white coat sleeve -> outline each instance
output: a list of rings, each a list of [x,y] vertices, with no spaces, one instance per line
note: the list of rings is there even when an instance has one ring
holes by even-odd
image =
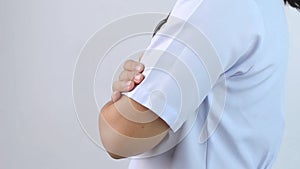
[[[150,109],[166,122],[175,133],[180,128],[192,113],[194,113],[221,76],[242,58],[247,57],[246,54],[254,50],[256,45],[260,43],[261,25],[261,19],[257,9],[255,3],[249,0],[238,2],[240,1],[228,0],[223,1],[213,0],[205,0],[201,1],[195,0],[178,0],[173,9],[167,22],[152,40],[144,54],[141,61],[145,66],[144,74],[146,79],[132,91],[124,94]],[[241,6],[245,6],[245,9],[240,9]]]

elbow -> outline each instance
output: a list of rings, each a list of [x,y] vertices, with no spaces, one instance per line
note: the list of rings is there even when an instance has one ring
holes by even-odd
[[[117,160],[127,158],[122,156],[121,156],[108,152],[109,156],[114,159]]]
[[[104,116],[103,115],[104,112],[107,111],[109,104],[109,103],[105,105],[101,110],[98,117],[98,123],[100,138],[103,145],[103,146],[107,152],[110,157],[116,160],[126,158],[126,157],[119,155],[119,153],[114,150],[114,152],[112,152],[111,146],[111,142],[116,142],[115,140],[111,140],[114,138],[112,138],[110,133],[112,129],[108,129],[109,126],[106,121]],[[113,146],[116,148],[117,148],[117,145]]]
[[[158,118],[152,122],[146,123],[139,123],[133,122],[123,117],[118,111],[112,103],[110,104],[106,104],[102,109],[99,115],[99,123],[98,121],[100,137],[103,145],[106,150],[111,157],[115,159],[120,159],[138,155],[147,151],[151,149],[157,145],[167,135],[169,128],[162,120]]]

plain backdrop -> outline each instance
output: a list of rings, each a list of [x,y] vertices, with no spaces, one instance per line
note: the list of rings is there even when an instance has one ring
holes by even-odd
[[[0,169],[80,169],[84,168],[93,169],[123,169],[127,167],[129,160],[116,161],[109,158],[106,153],[94,144],[83,131],[80,126],[75,114],[72,96],[72,78],[77,57],[82,47],[91,35],[104,25],[115,19],[135,13],[152,12],[168,13],[176,0],[153,0],[149,1],[131,0],[96,0],[0,0]],[[279,169],[285,168],[296,169],[300,168],[300,127],[299,123],[300,113],[300,92],[299,88],[300,84],[299,72],[300,58],[300,12],[286,8],[290,34],[290,53],[286,93],[286,128],[282,147],[274,168]]]

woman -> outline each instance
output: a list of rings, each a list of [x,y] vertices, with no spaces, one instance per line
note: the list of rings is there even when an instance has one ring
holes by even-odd
[[[300,0],[247,0],[243,1],[235,0],[188,0],[178,0],[175,5],[166,23],[162,22],[156,31],[164,33],[173,30],[180,33],[184,32],[184,38],[188,43],[196,41],[203,35],[217,54],[222,70],[216,73],[217,78],[214,82],[211,72],[215,70],[218,63],[208,65],[191,49],[180,43],[174,38],[165,37],[155,32],[148,50],[153,49],[177,54],[176,60],[168,60],[167,54],[161,54],[153,65],[169,65],[164,68],[178,77],[177,82],[182,80],[180,75],[184,68],[178,62],[184,63],[191,73],[195,81],[185,81],[179,90],[170,75],[150,69],[154,57],[153,53],[144,54],[139,62],[129,60],[124,65],[124,69],[119,78],[113,85],[112,101],[103,107],[99,119],[99,126],[102,143],[110,155],[114,158],[121,158],[134,156],[130,164],[129,169],[153,169],[175,169],[179,168],[196,169],[263,169],[270,168],[274,162],[281,142],[284,124],[283,109],[284,82],[288,53],[288,35],[283,6],[285,2],[298,9],[299,9]],[[185,25],[190,24],[199,30],[200,34],[195,34],[186,27],[180,29],[173,18],[179,18]],[[187,114],[176,110],[176,102],[190,108]],[[185,129],[190,120],[190,116],[193,112],[197,114],[192,121],[195,120],[188,133]],[[210,130],[207,119],[212,116],[217,125],[214,130]],[[178,97],[177,92],[181,94],[192,92],[183,101]],[[199,141],[199,135],[204,130],[208,133],[203,141]],[[157,94],[152,101],[153,91],[161,91],[164,95]],[[132,114],[141,117],[138,121],[133,120]],[[163,109],[159,110],[158,105],[164,103]],[[207,50],[199,45],[200,52]],[[199,92],[187,89],[193,89],[194,84]],[[221,100],[224,93],[226,94],[226,100]],[[157,117],[150,121],[146,121],[150,117]],[[216,113],[218,109],[223,113],[221,115]],[[214,54],[209,53],[209,59]]]

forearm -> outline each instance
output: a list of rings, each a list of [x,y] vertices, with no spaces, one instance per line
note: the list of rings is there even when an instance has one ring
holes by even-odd
[[[153,112],[135,102],[128,103],[128,99],[126,96],[122,96],[121,99],[114,104],[111,102],[108,103],[103,107],[99,116],[99,129],[102,142],[105,148],[113,158],[119,159],[120,158],[133,156],[144,152],[149,150],[158,144],[166,135],[169,129],[168,125],[163,122],[159,117],[150,122],[144,123],[138,123],[123,116],[125,114],[118,112],[124,110],[124,112],[134,109],[128,109],[128,105],[134,105],[136,109],[140,111],[142,110],[145,114]],[[118,108],[115,108],[117,104]]]

